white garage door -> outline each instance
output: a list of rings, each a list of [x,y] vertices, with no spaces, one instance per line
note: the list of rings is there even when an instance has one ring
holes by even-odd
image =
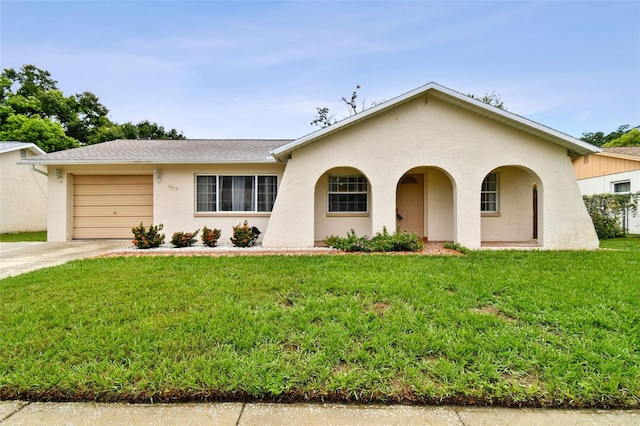
[[[133,237],[131,229],[142,222],[147,226],[153,223],[153,189],[152,176],[109,176],[77,175],[74,178],[73,198],[74,202],[73,239],[100,239],[104,238],[123,239],[129,239]]]

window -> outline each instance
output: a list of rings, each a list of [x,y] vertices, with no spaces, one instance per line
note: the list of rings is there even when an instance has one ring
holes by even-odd
[[[631,187],[630,182],[631,181],[627,180],[626,181],[614,182],[612,184],[614,193],[630,193],[631,191]]]
[[[489,173],[483,181],[481,189],[481,213],[498,213],[498,173]]]
[[[328,181],[328,212],[333,213],[364,213],[368,212],[368,186],[367,179],[361,175],[342,175],[338,176],[329,176]]]
[[[277,176],[249,175],[196,175],[196,212],[271,212],[274,204],[277,192]]]

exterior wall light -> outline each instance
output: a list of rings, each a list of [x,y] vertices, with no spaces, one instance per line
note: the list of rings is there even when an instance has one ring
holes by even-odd
[[[61,169],[56,168],[56,169],[53,170],[53,176],[60,182],[64,181],[63,180],[63,174]]]
[[[154,169],[153,171],[153,175],[156,181],[156,182],[160,182],[161,177],[160,170],[158,169]]]

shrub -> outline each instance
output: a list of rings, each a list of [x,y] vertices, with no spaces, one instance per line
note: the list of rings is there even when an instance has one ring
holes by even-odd
[[[150,225],[148,231],[141,221],[139,226],[132,228],[132,232],[134,236],[132,242],[138,249],[146,249],[158,247],[165,242],[165,234],[160,234],[159,231],[163,229],[163,223],[156,226]]]
[[[233,228],[233,235],[230,239],[234,246],[241,247],[246,247],[253,246],[261,233],[258,228],[254,226],[250,227],[245,219],[244,224],[235,226]]]
[[[640,193],[626,194],[607,194],[596,194],[589,196],[583,196],[586,207],[594,225],[597,234],[599,238],[613,238],[625,236],[626,232],[624,220],[627,215],[632,214],[637,214],[638,206],[638,200],[640,197]]]
[[[333,235],[324,239],[323,242],[327,245],[334,248],[351,252],[379,252],[402,251],[419,251],[424,248],[424,244],[421,238],[415,233],[399,233],[389,234],[385,226],[382,233],[378,233],[370,239],[365,236],[358,236],[353,229],[348,232],[345,238]]]
[[[216,228],[210,229],[204,226],[202,230],[202,236],[201,236],[203,244],[209,247],[214,247],[221,235],[221,230]]]
[[[188,232],[175,232],[172,236],[171,242],[174,246],[178,248],[185,247],[190,247],[197,241],[196,237],[199,232],[199,229],[192,233]]]
[[[447,243],[443,244],[443,248],[454,250],[459,252],[465,254],[469,252],[469,251],[470,250],[463,246],[458,243]]]

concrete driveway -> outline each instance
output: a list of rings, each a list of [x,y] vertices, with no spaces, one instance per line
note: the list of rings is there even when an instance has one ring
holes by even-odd
[[[21,274],[27,272],[46,267],[63,264],[71,260],[100,256],[112,250],[131,246],[130,240],[110,240],[108,241],[77,241],[56,243],[48,242],[30,242],[0,243],[0,279]]]

